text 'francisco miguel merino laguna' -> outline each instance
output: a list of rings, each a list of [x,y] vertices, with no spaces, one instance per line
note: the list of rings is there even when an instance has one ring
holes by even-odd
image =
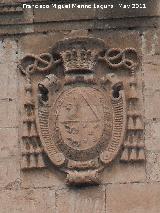
[[[113,9],[115,6],[116,8],[118,7],[122,9],[144,9],[146,8],[146,4],[144,3],[140,3],[124,4],[115,4],[117,5],[111,4],[97,4],[93,3],[95,4],[23,4],[23,8],[25,9],[29,9],[33,8],[38,9],[47,9],[51,8],[60,9],[72,9],[76,8],[81,9],[93,9],[91,8],[100,9]]]

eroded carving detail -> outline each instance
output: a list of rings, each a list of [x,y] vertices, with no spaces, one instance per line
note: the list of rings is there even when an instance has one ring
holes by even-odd
[[[25,117],[23,121],[22,150],[22,168],[24,169],[45,167],[44,156],[47,155],[53,164],[63,171],[67,173],[67,184],[99,184],[99,173],[103,170],[104,166],[112,162],[118,155],[121,151],[120,161],[124,162],[145,160],[143,138],[143,126],[141,114],[138,109],[138,95],[136,89],[137,85],[136,76],[136,69],[138,65],[138,56],[135,49],[129,48],[124,50],[118,49],[106,49],[103,41],[99,39],[89,38],[79,38],[75,39],[67,39],[56,43],[51,52],[38,55],[28,55],[23,58],[19,66],[26,79],[24,109],[25,107]],[[123,69],[128,70],[128,74],[124,73]],[[106,72],[101,72],[102,67],[104,71],[105,66]],[[120,76],[119,71],[122,73]]]

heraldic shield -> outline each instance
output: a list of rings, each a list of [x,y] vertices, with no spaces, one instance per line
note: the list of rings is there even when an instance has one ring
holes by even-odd
[[[99,177],[100,172],[104,169],[104,166],[112,162],[118,155],[121,150],[125,136],[127,119],[126,110],[126,99],[123,81],[119,79],[117,75],[109,70],[111,62],[107,61],[105,57],[106,48],[104,42],[98,38],[72,38],[57,42],[49,53],[41,54],[38,60],[34,57],[32,64],[26,65],[25,73],[27,77],[28,85],[26,92],[28,91],[34,100],[34,107],[35,125],[40,144],[47,156],[54,165],[67,174],[66,183],[76,185],[83,184],[97,184],[100,182]],[[110,52],[110,58],[117,57]],[[28,58],[32,59],[34,55],[29,55]],[[30,85],[34,85],[31,90]],[[131,64],[125,64],[131,67]],[[45,65],[43,68],[43,62]]]

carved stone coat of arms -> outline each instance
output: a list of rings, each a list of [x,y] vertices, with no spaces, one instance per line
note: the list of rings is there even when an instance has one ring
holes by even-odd
[[[99,175],[101,171],[117,157],[123,162],[144,161],[143,126],[142,117],[138,107],[138,100],[136,71],[139,61],[136,50],[132,48],[122,49],[107,48],[103,40],[94,38],[79,37],[81,38],[70,38],[57,42],[51,49],[49,53],[43,53],[38,56],[34,55],[26,55],[21,61],[19,68],[26,79],[24,105],[24,113],[22,135],[22,160],[21,165],[22,169],[26,169],[41,168],[46,166],[45,158],[47,157],[54,165],[67,174],[66,183],[75,185],[84,184],[98,184],[100,180]]]

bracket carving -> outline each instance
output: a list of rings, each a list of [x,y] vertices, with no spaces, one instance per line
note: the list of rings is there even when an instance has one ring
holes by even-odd
[[[22,169],[41,168],[46,167],[45,156],[49,158],[52,163],[67,174],[66,182],[73,185],[84,184],[99,184],[100,181],[99,176],[100,172],[116,158],[119,158],[121,162],[138,162],[145,161],[143,133],[143,122],[141,113],[139,107],[139,95],[137,89],[137,71],[139,64],[139,58],[136,50],[132,48],[120,49],[107,49],[103,40],[99,39],[82,37],[74,39],[67,39],[57,42],[49,53],[44,53],[37,56],[32,54],[26,55],[21,61],[19,65],[19,69],[26,79],[24,105],[25,113],[23,121],[22,145],[22,161],[21,165]]]

